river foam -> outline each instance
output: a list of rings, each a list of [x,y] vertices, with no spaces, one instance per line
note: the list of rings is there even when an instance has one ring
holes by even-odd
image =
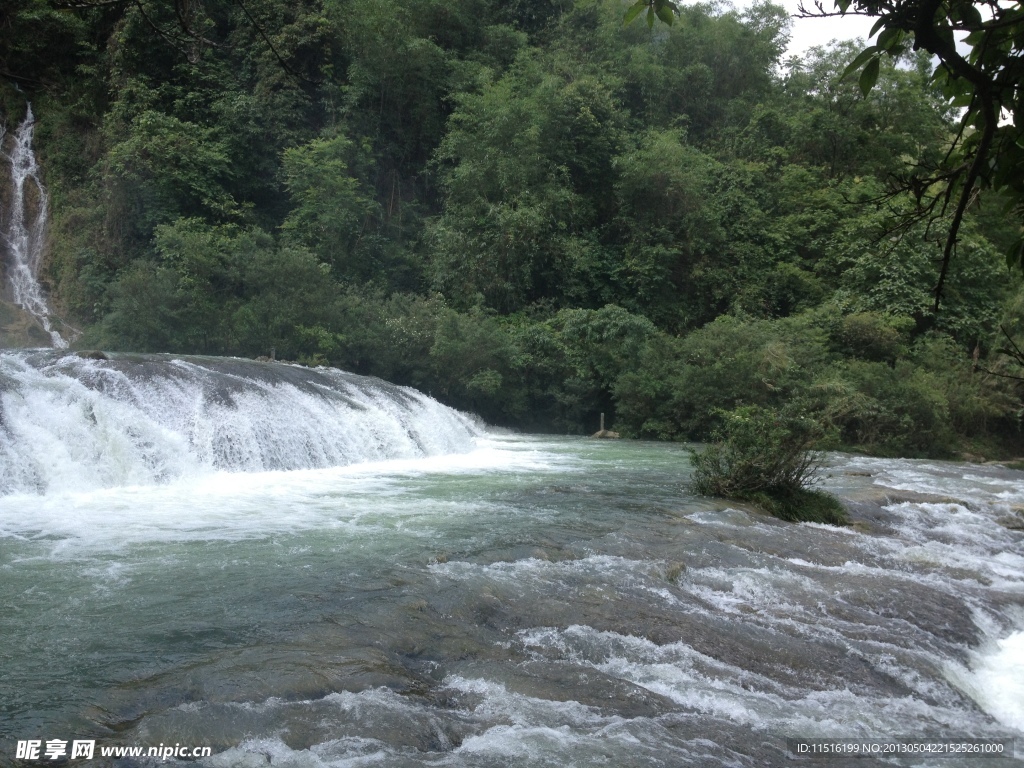
[[[1017,630],[1003,636],[999,634],[999,625],[988,617],[980,616],[977,622],[991,632],[983,643],[971,653],[968,665],[948,664],[946,671],[948,679],[971,696],[982,709],[1002,724],[1024,735],[1024,630]]]
[[[253,472],[314,469],[393,459],[409,459],[470,451],[481,427],[470,418],[414,390],[328,368],[315,369],[234,359],[119,356],[112,360],[88,360],[69,354],[36,352],[0,353],[0,493],[56,493],[166,483],[181,479],[197,479],[218,471]]]
[[[9,739],[81,733],[103,745],[179,743],[213,747],[205,766],[430,766],[514,768],[567,765],[760,767],[789,765],[785,738],[1019,737],[1024,575],[1015,566],[1024,549],[1004,498],[1023,477],[1007,469],[831,456],[828,483],[853,502],[857,525],[847,530],[783,523],[746,506],[689,495],[685,449],[673,445],[494,434],[475,430],[465,451],[292,470],[242,471],[211,467],[162,482],[0,497],[0,631],[8,641],[0,697],[0,753]],[[881,484],[907,474],[949,485],[948,498],[915,498]],[[970,764],[950,758],[944,768]]]
[[[1006,637],[995,641],[993,650],[980,654],[973,672],[973,685],[979,691],[978,701],[990,714],[1002,723],[1024,734],[1024,631],[1017,631]]]
[[[484,502],[455,504],[429,495],[412,508],[402,503],[389,504],[388,499],[406,494],[419,477],[429,485],[437,476],[470,478],[493,472],[539,473],[568,468],[566,460],[533,446],[519,447],[513,439],[494,440],[481,433],[470,441],[471,450],[464,453],[365,462],[338,467],[288,471],[246,472],[209,471],[158,485],[136,485],[35,495],[15,494],[0,497],[0,535],[37,543],[35,551],[47,557],[88,556],[143,545],[259,539],[316,530],[346,532],[353,537],[386,536],[389,527],[411,517],[430,522],[485,513]]]

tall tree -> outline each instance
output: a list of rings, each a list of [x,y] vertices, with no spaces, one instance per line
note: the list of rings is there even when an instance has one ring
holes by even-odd
[[[804,15],[869,15],[878,19],[870,33],[878,39],[851,62],[848,73],[860,71],[859,84],[866,94],[877,82],[881,56],[900,57],[909,48],[926,51],[936,59],[933,75],[952,107],[963,109],[957,133],[946,155],[937,163],[919,165],[898,181],[901,188],[914,192],[918,205],[908,219],[932,224],[952,212],[939,275],[934,291],[936,308],[942,299],[944,283],[957,246],[964,214],[983,188],[1001,190],[1018,217],[1024,217],[1024,117],[1019,113],[1024,97],[1020,84],[1024,69],[1024,8],[1020,2],[1007,4],[996,0],[835,0],[835,11],[827,11],[821,0],[817,0],[814,11],[802,8]],[[1008,263],[1024,269],[1024,238],[1018,238],[1008,255]]]
[[[923,162],[894,178],[893,196],[910,191],[918,202],[915,208],[904,215],[900,228],[909,229],[922,222],[929,228],[948,224],[938,278],[933,290],[935,310],[939,307],[952,258],[956,251],[965,214],[984,188],[998,190],[1016,216],[1024,221],[1024,117],[1020,113],[1024,98],[1020,80],[1024,74],[1024,7],[1021,2],[1006,3],[1001,0],[834,0],[834,10],[826,8],[825,0],[815,0],[813,9],[801,4],[800,15],[808,17],[862,15],[878,18],[869,36],[877,36],[875,44],[864,49],[849,65],[845,74],[860,72],[859,85],[865,96],[878,82],[882,56],[901,57],[910,49],[927,51],[936,61],[932,75],[951,107],[962,110],[958,131],[944,156],[936,162]],[[639,0],[624,13],[624,24],[629,24],[645,11],[649,26],[657,19],[671,25],[680,8],[670,0]],[[1024,270],[1024,234],[1016,239],[1007,255],[1007,264]]]

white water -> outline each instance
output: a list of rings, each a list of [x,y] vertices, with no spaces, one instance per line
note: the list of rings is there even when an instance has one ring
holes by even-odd
[[[415,391],[334,370],[207,358],[127,357],[117,360],[89,360],[62,353],[0,352],[0,494],[27,493],[57,494],[180,482],[193,485],[215,472],[263,472],[273,470],[304,470],[392,459],[411,458],[468,451],[477,428],[470,419]],[[242,485],[229,478],[215,481],[218,488]]]
[[[1024,737],[1024,533],[1002,525],[1024,499],[1024,474],[997,467],[832,456],[827,487],[865,505],[854,530],[786,523],[686,492],[686,453],[675,445],[493,435],[416,393],[344,374],[243,361],[143,357],[91,362],[49,351],[0,356],[2,427],[11,450],[40,458],[57,449],[83,465],[71,480],[57,473],[43,493],[0,496],[0,659],[0,757],[17,739],[82,737],[113,745],[212,745],[208,766],[665,766],[789,766],[784,738]],[[898,487],[910,492],[941,492],[946,499],[884,500]],[[321,464],[328,439],[345,446],[339,467]],[[931,764],[954,768],[973,762],[946,758]],[[302,439],[276,434],[291,424]]]
[[[38,273],[40,269],[48,211],[48,196],[42,183],[32,144],[35,122],[32,109],[29,103],[26,116],[15,132],[10,153],[3,156],[10,165],[11,198],[9,210],[3,212],[2,220],[6,223],[0,234],[8,255],[7,272],[15,303],[36,318],[50,336],[54,347],[67,348],[68,344],[52,326],[49,307],[38,280]],[[5,128],[0,124],[0,148],[4,144]],[[30,185],[34,190],[34,200],[29,200],[26,189]]]
[[[977,692],[977,700],[995,719],[1024,733],[1024,631],[1017,631],[1006,637],[995,641],[991,650],[978,656],[971,679]]]

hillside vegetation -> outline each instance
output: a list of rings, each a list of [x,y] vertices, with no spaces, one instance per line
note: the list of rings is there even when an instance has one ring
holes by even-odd
[[[1020,450],[1020,382],[978,371],[1020,375],[998,327],[1024,339],[1024,294],[1001,254],[1020,231],[993,194],[976,201],[965,221],[939,313],[932,311],[943,225],[892,230],[911,198],[886,196],[889,180],[913,165],[938,161],[954,136],[952,117],[923,57],[882,62],[876,86],[865,98],[854,79],[839,79],[857,47],[816,49],[801,60],[781,61],[788,22],[781,8],[761,3],[742,14],[689,3],[673,26],[622,25],[623,5],[615,0],[254,0],[192,4],[150,0],[60,12],[42,0],[13,0],[3,12],[0,106],[10,125],[31,98],[38,121],[36,141],[53,208],[45,279],[60,314],[85,331],[77,345],[108,349],[259,356],[331,365],[413,386],[495,423],[531,429],[592,433],[601,411],[624,436],[705,440],[742,407],[784,411],[819,425],[819,445],[905,455],[1003,454]]]

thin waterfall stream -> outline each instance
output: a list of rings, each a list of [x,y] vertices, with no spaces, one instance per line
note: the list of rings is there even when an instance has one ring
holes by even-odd
[[[35,123],[32,107],[28,103],[26,115],[14,134],[10,151],[2,154],[10,166],[10,202],[1,219],[0,238],[6,250],[8,281],[16,304],[37,319],[51,339],[53,348],[67,348],[67,342],[52,325],[50,309],[38,279],[43,251],[49,200],[40,177],[40,171],[32,145]],[[0,122],[0,148],[4,145],[6,129]]]
[[[413,390],[336,371],[230,359],[121,355],[89,361],[61,351],[0,353],[0,629],[0,763],[11,764],[19,740],[95,740],[94,765],[170,765],[188,762],[115,751],[173,746],[210,747],[205,766],[789,766],[786,738],[1024,738],[1024,473],[1000,466],[829,455],[820,482],[846,501],[856,524],[849,528],[783,523],[747,507],[688,494],[689,456],[682,445],[521,435],[493,431]],[[829,764],[978,765],[972,758],[829,760]],[[1006,756],[989,765],[1024,764]]]

